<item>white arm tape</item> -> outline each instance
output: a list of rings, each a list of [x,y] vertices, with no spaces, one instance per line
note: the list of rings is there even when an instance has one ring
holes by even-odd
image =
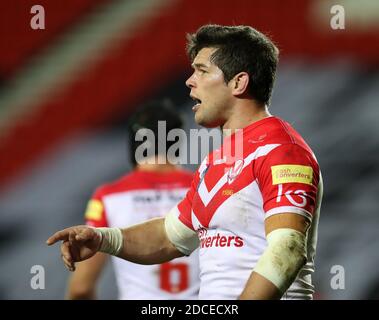
[[[167,236],[170,241],[179,251],[188,256],[199,246],[199,240],[196,232],[189,228],[179,220],[179,219],[173,212],[174,208],[166,215],[165,220],[165,228]]]
[[[279,289],[281,293],[284,293],[295,279],[298,273],[305,263],[307,254],[306,249],[306,236],[302,233],[293,229],[285,228],[281,228],[270,232],[267,236],[268,246],[263,254],[260,258],[254,270],[255,271],[270,281]]]
[[[99,251],[102,252],[110,254],[116,256],[119,254],[122,249],[123,245],[123,237],[122,232],[120,228],[95,228],[96,232],[98,232],[100,235],[102,239],[101,244]]]

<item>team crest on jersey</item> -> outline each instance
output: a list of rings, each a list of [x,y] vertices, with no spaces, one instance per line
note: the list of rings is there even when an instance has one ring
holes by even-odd
[[[231,184],[237,177],[241,172],[243,168],[244,164],[244,160],[242,159],[236,161],[233,167],[231,167],[228,173],[227,178],[228,184]]]

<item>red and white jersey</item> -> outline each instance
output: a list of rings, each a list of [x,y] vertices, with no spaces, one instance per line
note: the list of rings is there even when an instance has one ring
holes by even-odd
[[[276,117],[268,117],[252,124],[243,129],[241,134],[234,134],[224,139],[223,146],[209,155],[203,162],[196,173],[190,189],[185,197],[174,210],[182,223],[198,233],[200,241],[200,250],[199,255],[201,285],[199,299],[236,299],[241,293],[253,269],[267,246],[264,225],[265,218],[280,213],[292,213],[302,215],[313,221],[308,234],[308,260],[295,281],[284,295],[282,299],[312,299],[314,288],[310,277],[314,270],[314,260],[316,245],[318,218],[322,192],[322,184],[319,167],[313,152],[297,132],[286,122]],[[236,144],[243,150],[239,159],[228,157],[235,149]]]
[[[143,222],[151,218],[165,216],[185,195],[190,186],[193,176],[191,172],[180,170],[165,173],[135,171],[112,183],[101,186],[95,192],[88,205],[85,216],[87,224],[96,227],[126,227]],[[196,253],[188,257],[182,257],[160,265],[139,265],[116,257],[112,257],[114,264],[116,279],[119,291],[119,299],[198,299],[199,285],[199,268],[198,257]]]

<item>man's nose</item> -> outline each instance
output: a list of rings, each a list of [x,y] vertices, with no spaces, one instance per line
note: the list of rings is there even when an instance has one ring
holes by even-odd
[[[192,74],[186,81],[185,83],[188,88],[192,88],[195,87],[195,82],[193,78],[194,75]]]

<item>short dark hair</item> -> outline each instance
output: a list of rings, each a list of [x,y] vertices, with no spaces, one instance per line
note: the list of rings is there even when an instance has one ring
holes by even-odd
[[[178,110],[176,110],[171,100],[167,99],[162,100],[156,100],[148,102],[137,109],[129,118],[127,124],[130,154],[130,159],[133,165],[136,165],[135,153],[137,148],[146,141],[136,141],[136,135],[138,130],[143,129],[149,129],[153,131],[156,140],[150,142],[154,145],[155,155],[158,155],[158,145],[161,141],[158,141],[158,121],[166,121],[166,131],[168,132],[173,129],[182,128],[183,126],[183,122]],[[169,147],[178,141],[166,141],[165,156]]]
[[[269,104],[273,87],[278,60],[279,50],[269,38],[255,29],[249,26],[225,26],[211,24],[205,25],[198,29],[196,33],[187,35],[187,53],[192,62],[201,49],[206,48],[218,48],[213,54],[210,60],[214,63],[223,71],[225,82],[228,83],[238,72],[247,72],[250,79],[248,93],[256,100],[265,104]]]

